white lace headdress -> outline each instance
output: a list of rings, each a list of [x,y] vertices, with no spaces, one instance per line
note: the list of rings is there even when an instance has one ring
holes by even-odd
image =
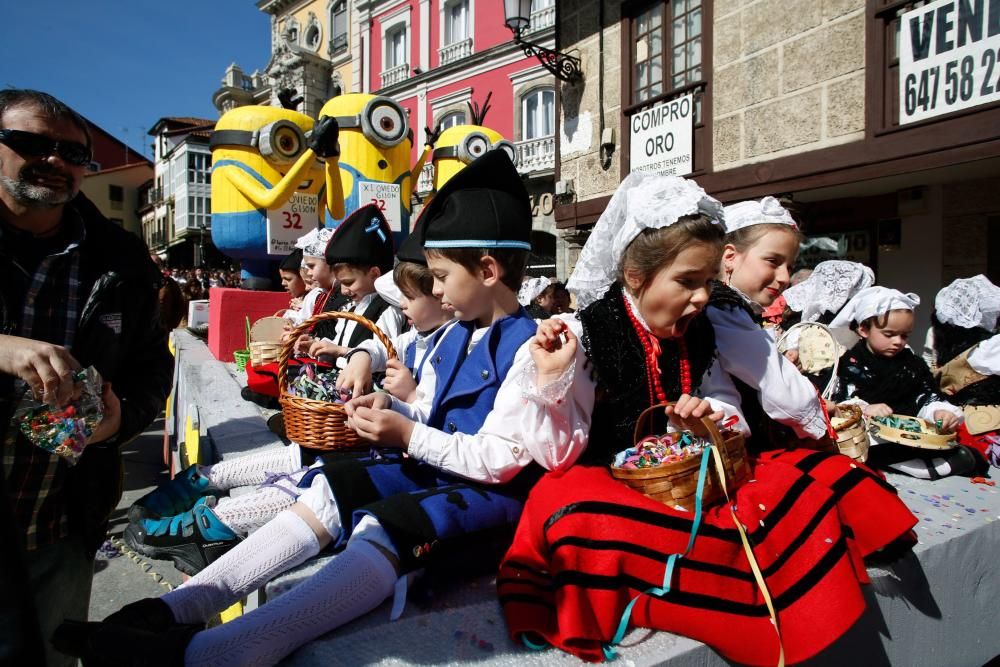
[[[862,290],[852,297],[830,324],[831,328],[846,328],[852,323],[861,323],[869,318],[883,315],[892,310],[914,310],[920,303],[920,297],[914,293],[903,293],[897,290],[880,286],[873,286]]]
[[[843,260],[828,260],[818,264],[808,278],[802,282],[787,289],[784,294],[787,305],[791,310],[802,313],[801,322],[817,321],[824,312],[836,313],[846,304],[849,299],[863,289],[870,287],[874,284],[874,275],[872,269],[860,263]]]
[[[797,224],[788,211],[781,205],[777,199],[771,196],[767,196],[758,201],[751,200],[737,203],[725,207],[724,212],[727,233],[731,233],[739,229],[759,224],[782,224],[797,229]]]
[[[551,283],[547,277],[526,278],[522,283],[518,292],[518,302],[523,306],[527,306],[537,298]]]
[[[936,318],[942,322],[966,328],[980,327],[991,331],[996,327],[998,316],[1000,316],[1000,289],[980,273],[972,278],[958,279],[938,292],[935,301]]]
[[[333,229],[323,228],[321,229],[314,229],[301,237],[296,242],[295,247],[303,249],[303,256],[323,258],[327,244],[333,233]]]
[[[578,307],[582,309],[602,297],[614,280],[623,254],[633,239],[645,229],[658,229],[672,225],[685,215],[702,214],[724,228],[723,206],[693,181],[679,177],[632,172],[621,183],[595,226],[582,251],[575,268],[567,283],[567,288],[576,295]]]

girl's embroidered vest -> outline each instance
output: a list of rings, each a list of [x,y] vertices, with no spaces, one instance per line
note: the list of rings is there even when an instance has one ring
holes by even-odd
[[[522,308],[516,313],[493,323],[473,350],[466,354],[476,323],[460,322],[449,328],[428,362],[434,366],[436,377],[436,388],[428,425],[448,433],[460,432],[470,434],[477,433],[493,407],[499,387],[511,368],[517,349],[536,333],[537,324]]]
[[[649,394],[647,372],[642,345],[626,313],[621,286],[616,282],[602,298],[579,313],[578,317],[583,325],[583,341],[591,369],[597,380],[597,392],[588,446],[580,461],[585,464],[600,465],[609,464],[615,453],[632,445],[634,427],[639,414],[654,402]],[[684,335],[691,369],[692,389],[696,389],[712,362],[715,350],[714,330],[703,312],[691,321]],[[668,400],[676,400],[680,395],[680,356],[677,344],[669,339],[661,340],[662,353],[659,359],[662,386]]]

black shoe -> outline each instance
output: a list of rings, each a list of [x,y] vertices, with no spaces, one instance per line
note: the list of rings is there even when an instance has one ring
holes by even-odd
[[[168,605],[160,598],[145,598],[129,604],[105,618],[104,623],[129,627],[135,629],[153,632],[159,632],[178,625]]]
[[[192,510],[174,516],[157,519],[144,519],[127,527],[123,537],[124,541],[133,549],[146,557],[161,560],[173,560],[175,567],[183,573],[194,576],[241,541],[240,537],[219,519],[208,504],[208,498],[200,498]]]
[[[120,667],[144,666],[153,667],[181,667],[184,663],[184,653],[194,634],[203,629],[203,625],[176,625],[163,631],[155,632],[106,623],[93,622],[65,621],[56,630],[52,638],[52,643],[58,651],[81,659],[85,667],[97,666]]]
[[[284,415],[280,412],[271,416],[267,421],[267,425],[270,430],[281,438],[287,440],[285,428]]]

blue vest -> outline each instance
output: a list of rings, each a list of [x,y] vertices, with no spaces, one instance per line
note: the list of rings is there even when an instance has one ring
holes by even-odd
[[[428,425],[448,433],[460,432],[470,434],[477,434],[492,409],[500,386],[512,366],[516,352],[537,331],[537,324],[522,307],[517,313],[494,322],[470,354],[466,353],[475,326],[474,322],[460,322],[449,329],[429,360],[436,372],[436,388]]]

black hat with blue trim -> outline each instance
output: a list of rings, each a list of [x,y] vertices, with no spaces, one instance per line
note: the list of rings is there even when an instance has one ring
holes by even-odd
[[[422,251],[421,239],[419,234],[413,231],[402,242],[397,253],[398,261],[414,263],[426,266],[428,262]]]
[[[503,248],[530,250],[531,214],[530,198],[522,180],[506,151],[494,149],[476,159],[445,183],[434,196],[420,216],[417,232],[425,249],[476,248],[486,249]]]
[[[373,204],[369,204],[352,213],[336,228],[325,249],[325,259],[331,267],[335,264],[342,263],[364,266],[378,266],[383,274],[392,271],[394,258],[393,235],[385,217],[379,208]]]

